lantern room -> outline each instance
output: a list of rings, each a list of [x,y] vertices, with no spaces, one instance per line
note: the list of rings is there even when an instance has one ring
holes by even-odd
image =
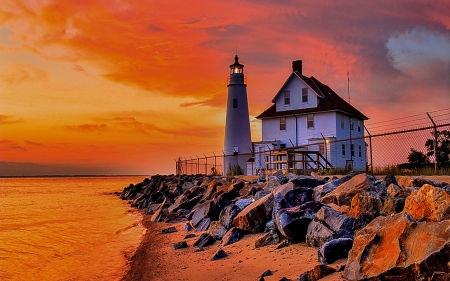
[[[236,55],[234,59],[236,59],[235,60],[234,64],[230,65],[230,74],[243,74],[243,69],[244,65],[240,64],[238,61],[238,56]]]

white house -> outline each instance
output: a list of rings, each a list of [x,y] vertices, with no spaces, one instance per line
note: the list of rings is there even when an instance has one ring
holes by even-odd
[[[366,169],[366,147],[364,139],[364,120],[369,120],[366,116],[339,96],[328,86],[322,83],[313,76],[307,77],[302,74],[302,60],[293,61],[293,71],[272,100],[272,105],[257,117],[262,121],[262,141],[254,144],[255,159],[252,165],[254,173],[261,169],[317,169],[323,167],[350,168],[348,169],[362,170]]]

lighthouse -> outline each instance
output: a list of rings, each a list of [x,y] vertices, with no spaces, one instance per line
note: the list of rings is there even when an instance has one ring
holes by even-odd
[[[248,103],[246,87],[247,87],[243,71],[244,65],[240,64],[237,54],[234,59],[234,63],[230,65],[230,73],[228,87],[227,107],[224,143],[224,175],[226,175],[230,165],[240,165],[245,175],[246,173],[247,162],[251,157],[252,147],[250,127]]]

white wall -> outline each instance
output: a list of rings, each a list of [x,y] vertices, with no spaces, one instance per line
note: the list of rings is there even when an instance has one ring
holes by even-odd
[[[277,112],[281,111],[285,111],[298,109],[309,108],[317,107],[317,96],[313,90],[304,82],[294,74],[280,90],[278,95],[275,100],[276,104],[276,108]],[[308,103],[302,103],[302,88],[308,88]],[[286,90],[290,90],[290,104],[285,106],[284,93]]]

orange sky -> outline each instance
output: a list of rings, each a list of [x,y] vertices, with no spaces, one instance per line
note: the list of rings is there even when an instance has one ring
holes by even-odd
[[[261,140],[260,123],[253,118],[271,105],[271,100],[291,72],[291,61],[302,58],[304,75],[313,76],[332,87],[342,98],[347,98],[347,71],[350,71],[351,103],[370,118],[366,126],[381,121],[450,107],[450,1],[346,1],[342,3],[329,1],[283,1],[283,5],[270,1],[120,1],[71,0],[13,1],[5,0],[0,7],[0,175],[73,174],[162,174],[175,172],[174,158],[216,153],[220,155],[223,145],[227,75],[237,47],[247,80],[253,141]]]

